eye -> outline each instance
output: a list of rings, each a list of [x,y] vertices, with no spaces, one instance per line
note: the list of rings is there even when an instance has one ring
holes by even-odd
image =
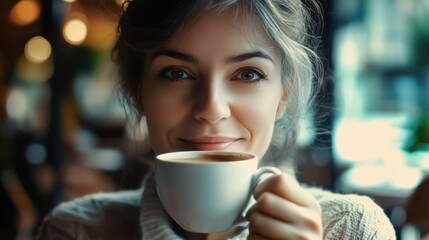
[[[186,73],[188,72],[183,69],[178,67],[168,67],[170,68],[166,68],[160,71],[159,76],[163,79],[177,81],[185,79],[190,79],[192,78],[190,74]]]
[[[245,68],[247,69],[242,69],[237,72],[231,79],[234,80],[244,81],[250,83],[257,83],[261,81],[266,79],[266,75],[262,72],[259,70],[251,68]]]

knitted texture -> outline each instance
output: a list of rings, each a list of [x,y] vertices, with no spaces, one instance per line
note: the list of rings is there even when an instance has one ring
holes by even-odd
[[[389,220],[384,213],[382,209],[378,206],[368,197],[349,194],[347,195],[335,194],[320,190],[314,189],[309,190],[316,198],[318,200],[322,210],[322,222],[324,233],[324,239],[375,239],[379,240],[396,239],[395,232]]]
[[[153,175],[150,175],[141,190],[94,194],[65,203],[61,204],[48,215],[39,229],[39,233],[36,239],[46,240],[53,239],[107,239],[112,240],[125,238],[133,240],[146,239],[144,240],[160,239],[164,240],[183,239],[173,230],[173,224],[161,204],[157,194]],[[373,239],[382,240],[395,239],[395,233],[391,224],[381,208],[374,203],[370,198],[364,196],[336,194],[316,188],[307,188],[310,193],[317,199],[322,209],[322,222],[325,240],[349,239],[353,240],[358,239],[369,240]],[[228,238],[233,240],[246,239],[248,235],[248,230],[244,229],[235,236]]]

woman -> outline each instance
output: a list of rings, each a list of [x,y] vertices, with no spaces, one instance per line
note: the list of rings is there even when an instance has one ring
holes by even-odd
[[[195,150],[230,150],[251,152],[259,156],[262,164],[278,164],[290,161],[299,120],[311,104],[313,80],[317,74],[318,59],[308,44],[316,40],[310,36],[309,5],[297,0],[214,0],[210,1],[144,0],[135,0],[127,3],[119,23],[119,33],[113,56],[118,63],[122,89],[138,120],[146,121],[150,150],[154,155],[172,151]],[[152,174],[146,177],[141,190],[94,195],[59,205],[46,220],[39,233],[39,239],[59,238],[132,239],[317,239],[394,239],[394,231],[382,210],[366,197],[333,194],[319,190],[302,188],[294,179],[293,174],[270,177],[258,185],[253,192],[256,202],[247,213],[248,227],[234,227],[229,231],[221,233],[198,234],[184,231],[163,210],[156,193]]]

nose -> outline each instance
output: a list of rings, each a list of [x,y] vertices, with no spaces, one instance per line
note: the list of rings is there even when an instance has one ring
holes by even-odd
[[[198,121],[203,122],[210,124],[216,124],[230,117],[231,113],[230,104],[229,106],[227,89],[221,83],[207,82],[205,83],[201,83],[199,89],[198,87],[196,91],[196,95],[195,104],[193,108],[193,114],[194,118]]]

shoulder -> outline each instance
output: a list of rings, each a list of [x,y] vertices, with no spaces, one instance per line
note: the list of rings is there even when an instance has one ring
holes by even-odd
[[[121,239],[126,234],[131,237],[132,235],[138,236],[139,232],[139,213],[141,190],[131,190],[129,191],[123,191],[107,193],[98,193],[89,195],[67,202],[62,203],[52,210],[45,218],[39,230],[37,239],[80,239],[85,236],[83,239]]]
[[[354,194],[338,194],[323,190],[314,188],[308,188],[309,192],[318,200],[322,210],[322,222],[324,230],[324,239],[395,239],[395,232],[391,223],[384,212],[373,200],[368,197]]]

